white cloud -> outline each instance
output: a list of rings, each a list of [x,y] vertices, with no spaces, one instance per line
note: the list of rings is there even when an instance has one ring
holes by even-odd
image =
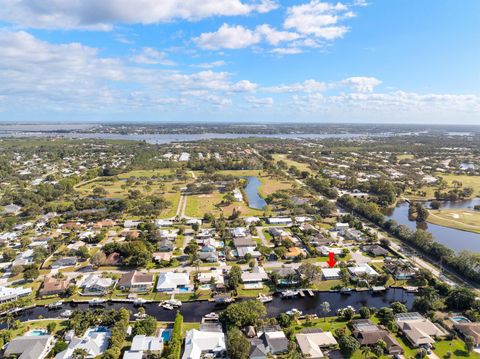
[[[263,13],[271,11],[277,7],[276,3],[271,0],[262,0],[258,1],[248,0],[243,1],[239,0],[140,0],[133,1],[127,0],[3,0],[0,10],[0,20],[25,27],[49,29],[73,29],[77,28],[84,29],[109,30],[116,24],[152,24],[169,22],[176,19],[194,21],[214,16],[228,16],[247,15],[254,12]]]
[[[345,85],[350,87],[356,91],[359,92],[373,92],[374,88],[382,83],[381,82],[381,81],[373,77],[351,77],[341,81],[341,85]]]
[[[143,47],[141,52],[131,57],[132,61],[138,64],[145,64],[152,65],[159,64],[169,66],[176,65],[173,61],[167,59],[166,54],[150,47]]]
[[[300,48],[296,47],[287,47],[285,48],[275,48],[270,51],[273,53],[275,53],[280,55],[284,55],[299,54],[303,52]]]
[[[231,26],[224,23],[216,32],[202,33],[199,37],[193,40],[201,47],[207,49],[213,50],[225,48],[226,49],[238,49],[248,47],[258,43],[262,40],[260,34],[245,28],[239,25],[235,26]]]
[[[303,82],[299,83],[286,84],[262,88],[262,90],[266,92],[277,93],[281,93],[304,92],[319,92],[327,90],[329,86],[329,84],[311,79]]]
[[[301,36],[298,34],[293,32],[283,31],[279,31],[266,24],[262,24],[256,28],[256,32],[263,36],[271,45],[277,46],[279,43],[284,42],[292,41],[297,39]]]
[[[205,69],[213,69],[211,68],[221,67],[226,65],[226,62],[222,60],[217,60],[219,61],[215,61],[206,63],[202,63],[194,65],[191,66],[196,67],[197,67]]]
[[[271,107],[274,103],[274,101],[272,97],[260,98],[250,96],[245,98],[246,101],[256,107]]]
[[[313,0],[308,3],[290,7],[287,11],[287,16],[284,22],[285,29],[293,29],[298,32],[305,35],[310,35],[327,40],[333,40],[342,37],[349,30],[346,26],[338,24],[341,21],[353,17],[354,13],[349,10],[348,6],[341,3],[332,4],[317,0]]]

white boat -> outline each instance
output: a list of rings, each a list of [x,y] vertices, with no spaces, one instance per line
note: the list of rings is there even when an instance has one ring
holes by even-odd
[[[304,313],[296,308],[292,308],[292,309],[286,312],[286,314],[292,316],[296,315],[300,316]]]
[[[349,309],[353,311],[354,314],[356,311],[353,307],[349,305],[350,306],[344,307],[346,308],[341,308],[337,310],[337,314],[342,315],[344,310]]]
[[[182,306],[182,302],[179,300],[172,298],[173,299],[166,300],[164,303],[168,304],[174,307],[180,307]]]
[[[168,303],[161,303],[160,306],[165,309],[168,310],[173,310],[174,308],[175,307]]]
[[[134,300],[133,303],[136,306],[140,306],[146,303],[148,301],[142,298],[138,298]]]
[[[344,287],[340,289],[340,293],[344,295],[351,295],[352,293],[352,289],[347,287]]]
[[[216,312],[212,312],[210,313],[205,315],[204,317],[205,319],[214,320],[218,320],[219,318],[219,314],[215,313]]]
[[[68,318],[74,313],[71,310],[66,310],[64,311],[59,315],[64,318]]]
[[[61,308],[62,304],[63,306],[63,301],[56,301],[58,302],[51,303],[48,305],[48,309],[57,309]]]
[[[133,315],[135,318],[142,319],[146,318],[147,314],[145,313],[137,313],[139,312],[136,313]]]
[[[287,290],[282,292],[281,293],[281,297],[284,298],[291,298],[295,297],[299,294],[298,291]]]
[[[95,298],[89,301],[88,302],[89,305],[92,306],[97,306],[102,305],[106,303],[106,300],[98,298]]]
[[[260,302],[265,303],[271,302],[273,301],[273,297],[272,296],[262,295],[264,294],[259,294],[259,296],[257,298]]]

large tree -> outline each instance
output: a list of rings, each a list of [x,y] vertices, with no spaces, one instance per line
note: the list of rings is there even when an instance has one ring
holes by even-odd
[[[233,326],[227,333],[227,351],[229,358],[234,359],[248,359],[250,350],[250,344],[247,339],[239,329]]]

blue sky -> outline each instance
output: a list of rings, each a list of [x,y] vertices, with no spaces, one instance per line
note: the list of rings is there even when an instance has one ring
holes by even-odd
[[[343,122],[480,123],[480,2],[475,0],[456,1],[452,0],[351,0],[342,2],[261,0],[81,0],[0,0],[0,121],[65,121],[80,122],[119,121],[154,121]]]

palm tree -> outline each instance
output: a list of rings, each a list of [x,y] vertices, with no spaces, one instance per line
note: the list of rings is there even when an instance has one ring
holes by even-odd
[[[366,359],[368,359],[371,353],[372,353],[372,349],[368,346],[366,345],[361,347],[361,352],[365,358]]]
[[[326,316],[331,310],[329,302],[325,301],[326,302],[321,303],[321,311],[324,317],[324,321],[326,322]]]
[[[74,350],[72,356],[73,359],[85,359],[87,357],[88,353],[86,349],[80,348],[78,348]]]

